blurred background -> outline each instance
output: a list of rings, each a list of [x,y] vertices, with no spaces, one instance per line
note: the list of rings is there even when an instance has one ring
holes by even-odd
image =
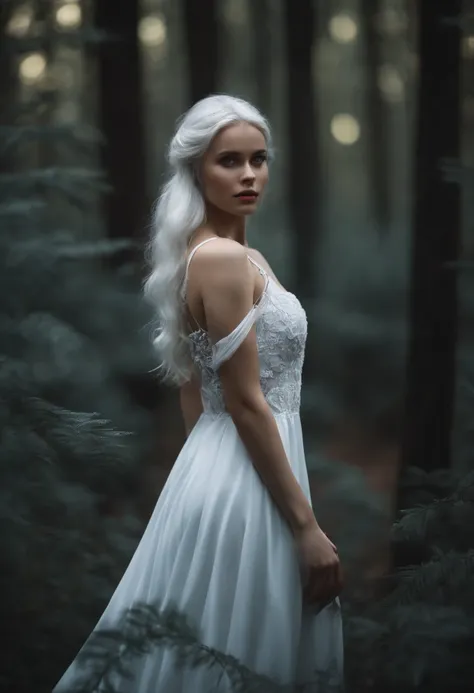
[[[4,559],[0,619],[6,645],[0,671],[0,689],[13,693],[50,690],[95,625],[131,557],[185,436],[176,391],[163,387],[153,373],[156,362],[150,343],[150,311],[141,298],[151,208],[164,180],[166,148],[178,118],[195,100],[223,91],[250,100],[264,112],[273,126],[276,151],[267,198],[249,227],[249,243],[264,253],[282,283],[300,297],[310,320],[301,412],[316,515],[340,548],[347,574],[346,599],[348,690],[440,690],[471,691],[474,670],[469,654],[474,643],[473,551],[474,547],[472,399],[474,368],[474,195],[474,0],[0,0],[0,288],[1,546]],[[425,654],[421,660],[406,638],[423,638]]]

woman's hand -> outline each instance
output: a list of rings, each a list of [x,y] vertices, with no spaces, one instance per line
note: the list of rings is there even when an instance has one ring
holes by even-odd
[[[294,535],[301,565],[304,601],[312,605],[318,605],[322,608],[335,599],[341,591],[343,583],[342,576],[342,570],[337,552],[337,549],[317,524],[312,525],[297,531]]]

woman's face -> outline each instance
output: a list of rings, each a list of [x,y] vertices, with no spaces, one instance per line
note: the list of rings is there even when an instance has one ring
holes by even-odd
[[[199,178],[204,197],[207,204],[227,213],[241,216],[251,214],[255,211],[268,179],[267,151],[265,137],[259,129],[245,122],[240,122],[226,127],[217,134],[203,158],[199,172]]]

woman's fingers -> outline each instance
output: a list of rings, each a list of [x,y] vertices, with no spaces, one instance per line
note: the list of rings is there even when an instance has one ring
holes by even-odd
[[[342,588],[342,571],[339,561],[335,565],[329,566],[324,570],[311,573],[308,581],[305,587],[303,594],[305,601],[313,605],[320,604],[326,605],[333,601],[339,594]]]
[[[310,584],[309,597],[310,603],[315,604],[330,602],[335,588],[335,576],[333,571],[327,569],[323,571],[319,571],[310,577],[312,577]]]

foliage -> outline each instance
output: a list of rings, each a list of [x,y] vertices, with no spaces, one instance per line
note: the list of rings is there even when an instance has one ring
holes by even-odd
[[[0,312],[0,419],[1,423],[0,466],[1,551],[6,568],[1,577],[0,621],[4,645],[0,677],[0,688],[21,693],[50,690],[58,673],[54,666],[67,661],[88,633],[91,625],[105,605],[131,556],[141,529],[134,506],[137,500],[139,471],[151,442],[152,418],[133,401],[129,383],[152,369],[152,356],[142,327],[149,319],[138,294],[138,275],[132,267],[113,273],[106,265],[125,245],[100,239],[100,220],[95,214],[95,203],[108,187],[94,161],[94,151],[101,136],[85,124],[65,125],[55,121],[48,92],[32,89],[20,102],[13,97],[17,89],[12,85],[12,100],[4,106],[0,128],[0,155],[5,166],[0,176],[0,289],[3,297]],[[2,59],[8,50],[13,66],[18,55],[32,48],[30,38],[2,40]],[[103,511],[112,504],[123,506],[121,517],[106,517]],[[43,47],[47,38],[39,33],[33,37],[35,48]],[[68,39],[58,34],[54,40]]]
[[[353,693],[368,691],[441,692],[448,689],[458,693],[466,693],[471,689],[474,673],[471,654],[474,641],[474,601],[472,587],[474,574],[473,525],[474,474],[457,479],[443,471],[430,474],[414,468],[406,474],[403,485],[405,499],[412,504],[393,525],[392,540],[400,568],[390,579],[384,596],[369,603],[347,598],[343,600],[345,629],[347,690]],[[81,668],[88,676],[74,693],[93,693],[100,681],[108,684],[112,693],[115,673],[133,678],[133,665],[155,647],[171,649],[175,655],[177,668],[205,668],[215,671],[218,679],[224,670],[235,691],[265,693],[312,690],[311,685],[289,688],[251,673],[232,657],[201,645],[198,633],[181,614],[172,609],[160,610],[158,605],[136,604],[114,627],[99,629],[81,654]],[[330,682],[319,677],[317,690],[321,693],[335,690]],[[359,518],[363,515],[363,489],[360,491]],[[372,506],[372,522],[376,522],[377,507]],[[356,512],[354,523],[359,528]],[[348,549],[343,545],[341,554]]]
[[[348,647],[348,676],[352,690],[362,690],[364,681],[374,680],[375,690],[394,691],[440,692],[447,690],[463,693],[471,689],[474,673],[471,654],[474,643],[474,596],[472,588],[474,573],[474,539],[471,522],[474,510],[474,474],[456,478],[443,471],[427,473],[414,469],[405,475],[403,487],[405,499],[414,505],[401,513],[393,528],[393,544],[399,568],[386,595],[362,611],[355,607],[349,608],[346,620]]]
[[[94,204],[108,187],[92,156],[102,136],[83,122],[66,126],[43,114],[50,111],[50,93],[33,90],[27,103],[12,102],[9,120],[0,125],[0,156],[15,165],[0,175],[0,287],[2,291],[0,377],[0,474],[1,548],[7,570],[2,572],[0,611],[4,643],[0,687],[20,693],[49,691],[100,616],[132,553],[141,530],[134,507],[140,463],[148,449],[151,420],[133,401],[127,384],[152,368],[152,360],[142,328],[148,318],[138,297],[135,267],[112,273],[104,265],[128,244],[97,240],[102,231]],[[472,284],[467,276],[462,285],[461,312],[459,415],[455,439],[459,464],[454,472],[404,470],[400,492],[400,512],[393,527],[392,540],[398,569],[384,581],[383,596],[369,603],[346,596],[344,603],[348,691],[464,693],[472,689],[474,630],[473,572],[474,568],[474,484],[472,452]],[[317,339],[308,346],[318,355],[305,403],[321,429],[347,417],[392,439],[399,434],[404,365],[406,278],[399,269],[406,266],[407,236],[377,244],[343,230],[339,249],[325,249],[326,291],[310,313]],[[124,668],[154,646],[173,648],[179,666],[224,668],[238,691],[276,691],[283,688],[248,671],[233,658],[203,646],[182,613],[160,610],[158,605],[135,604],[115,627],[95,632],[80,659],[86,663],[88,656],[103,676],[105,666]],[[312,464],[330,487],[319,510],[324,514],[344,501],[347,517],[340,517],[341,533],[337,540],[344,561],[357,563],[361,541],[377,541],[384,516],[377,498],[369,494],[361,476],[320,456]],[[104,39],[93,32],[56,32],[45,28],[32,36],[3,40],[0,48],[13,64],[19,55],[63,42],[72,47]],[[104,505],[112,499],[123,504],[121,517],[105,517]],[[445,174],[452,180],[460,173],[449,161]],[[92,691],[98,681],[91,680],[84,690]]]
[[[407,326],[406,316],[407,292],[407,249],[406,232],[395,233],[381,239],[371,230],[342,228],[335,231],[323,250],[324,264],[321,260],[321,293],[309,308],[311,327],[308,347],[314,364],[305,383],[303,405],[319,434],[329,431],[341,421],[348,421],[365,430],[370,430],[387,439],[398,440],[401,432]]]
[[[82,681],[70,689],[70,693],[91,693],[98,690],[106,690],[110,693],[117,693],[117,677],[133,682],[134,665],[140,666],[140,658],[150,653],[156,648],[172,650],[176,672],[206,671],[212,681],[212,691],[232,691],[236,693],[306,693],[314,689],[315,684],[319,693],[340,693],[341,687],[333,681],[331,671],[315,672],[311,681],[294,685],[279,683],[266,676],[257,674],[246,667],[234,657],[202,644],[198,628],[191,626],[188,619],[174,608],[161,609],[158,605],[140,603],[129,609],[125,610],[113,629],[104,627],[96,630],[82,651],[78,659]]]

